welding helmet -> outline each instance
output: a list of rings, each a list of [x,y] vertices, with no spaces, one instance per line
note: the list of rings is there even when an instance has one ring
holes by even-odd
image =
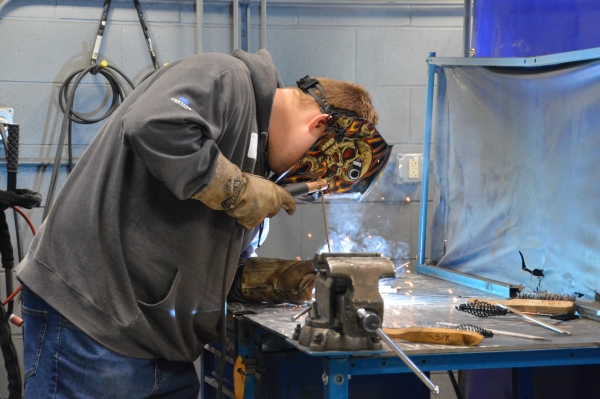
[[[328,114],[327,125],[324,131],[304,155],[289,169],[276,179],[276,183],[283,186],[295,183],[308,182],[320,179],[327,180],[328,188],[322,193],[328,195],[333,194],[337,197],[348,197],[354,199],[361,199],[371,190],[382,173],[391,155],[392,146],[388,145],[378,132],[373,123],[360,117],[353,111],[336,108],[327,102],[326,93],[317,80],[307,76],[297,82],[299,88],[314,97],[324,114]],[[306,200],[316,199],[317,193],[315,195],[302,198]]]

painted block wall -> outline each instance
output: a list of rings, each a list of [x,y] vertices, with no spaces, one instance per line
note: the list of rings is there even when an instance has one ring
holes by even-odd
[[[399,260],[415,258],[417,252],[420,191],[394,184],[396,153],[422,153],[428,53],[434,51],[440,56],[462,56],[463,1],[457,0],[340,1],[277,0],[267,2],[267,22],[266,45],[285,84],[292,85],[305,74],[352,81],[367,87],[380,114],[379,130],[389,143],[394,145],[394,155],[384,177],[373,192],[362,203],[326,202],[326,208],[330,221],[330,230],[343,234],[346,228],[335,223],[337,219],[362,221],[357,231],[380,236],[395,249],[404,248]],[[89,64],[103,4],[103,0],[0,0],[0,107],[15,108],[15,123],[20,125],[20,162],[18,186],[40,192],[45,197],[48,189],[56,147],[63,117],[58,101],[59,88],[68,76]],[[141,2],[157,56],[161,65],[196,53],[196,18],[194,1],[157,0]],[[136,84],[153,69],[132,1],[113,0],[99,56],[121,70]],[[281,214],[272,219],[269,238],[258,252],[260,256],[309,259],[326,243],[321,204],[300,204],[294,217]],[[204,1],[203,52],[229,53],[232,49],[232,2],[225,0]],[[110,98],[106,80],[98,75],[85,77],[77,92],[75,109],[89,116],[98,115],[107,109]],[[101,126],[102,122],[89,125],[73,125],[74,157],[79,157]],[[250,5],[251,17],[250,52],[258,51],[260,42],[259,1],[251,0]],[[33,235],[24,221],[18,220],[25,251]],[[41,222],[43,208],[26,211],[37,228]],[[0,398],[8,397],[4,370],[0,370]],[[13,333],[18,352],[22,351],[21,330],[14,328]],[[0,188],[7,186],[4,164],[0,161]],[[59,176],[59,188],[67,177],[64,166]],[[0,297],[6,298],[4,284],[1,280]],[[367,245],[363,250],[380,250]],[[12,215],[8,214],[9,225],[13,224]]]

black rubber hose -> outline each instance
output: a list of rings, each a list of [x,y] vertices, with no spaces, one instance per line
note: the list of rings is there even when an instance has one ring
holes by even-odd
[[[7,294],[11,294],[14,288],[13,283],[14,253],[9,229],[6,217],[5,210],[9,207],[0,203],[0,251],[1,263],[5,273],[5,283]],[[9,188],[16,185],[16,169],[14,159],[14,148],[9,146],[8,137],[4,125],[0,123],[0,134],[4,147],[7,166],[7,173],[8,175],[7,184]],[[12,314],[13,306],[12,301],[8,307],[8,311]]]
[[[16,351],[11,338],[11,332],[7,314],[3,306],[0,305],[0,346],[4,359],[5,367],[7,371],[8,383],[9,399],[21,399],[22,395],[22,387],[21,374],[18,363]]]
[[[127,95],[124,86],[118,76],[119,74],[133,90],[135,87],[134,83],[118,69],[104,63],[97,65],[92,65],[86,68],[76,71],[67,77],[61,86],[59,93],[59,105],[65,116],[63,119],[55,156],[50,184],[46,198],[46,202],[43,214],[43,221],[46,218],[52,206],[62,155],[64,145],[65,137],[68,136],[68,151],[69,155],[68,170],[70,172],[73,166],[71,134],[73,121],[80,124],[89,124],[96,123],[109,117],[118,107]],[[94,75],[98,73],[106,78],[110,85],[112,92],[111,105],[107,111],[97,118],[85,118],[73,110],[73,107],[76,91],[81,81],[88,73]],[[70,91],[69,87],[73,79],[75,80]]]
[[[447,370],[447,372],[454,390],[457,397],[457,399],[463,399],[463,397],[458,384],[452,370]]]
[[[6,269],[12,269],[14,266],[14,254],[8,224],[6,218],[5,210],[8,208],[2,204],[0,207],[0,252],[2,267]],[[9,295],[12,291],[8,292]]]
[[[83,69],[78,70],[69,75],[62,84],[59,90],[59,104],[62,111],[65,115],[69,115],[70,120],[80,124],[91,124],[99,122],[105,119],[112,114],[124,99],[126,95],[125,87],[121,81],[121,76],[132,89],[135,87],[133,82],[118,69],[110,65],[103,67],[102,63],[98,65],[93,65]],[[70,96],[74,96],[75,92],[80,81],[87,73],[91,73],[92,75],[99,74],[106,78],[111,88],[112,95],[111,98],[111,104],[108,110],[103,114],[95,118],[85,118],[71,108],[67,114],[67,110]],[[71,82],[76,77],[76,82],[70,92],[68,89]]]

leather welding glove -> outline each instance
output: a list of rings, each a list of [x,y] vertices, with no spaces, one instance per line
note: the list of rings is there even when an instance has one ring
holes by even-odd
[[[311,300],[313,290],[317,277],[317,272],[312,261],[298,261],[252,257],[244,264],[241,281],[241,290],[244,297],[251,302],[292,303],[300,303]]]
[[[225,210],[228,215],[236,219],[239,224],[249,230],[258,225],[267,217],[273,217],[282,207],[289,215],[293,214],[296,208],[295,200],[287,191],[268,180],[256,175],[242,173],[240,169],[221,154],[219,154],[215,175],[206,188],[191,197],[200,201],[212,209],[219,210]]]

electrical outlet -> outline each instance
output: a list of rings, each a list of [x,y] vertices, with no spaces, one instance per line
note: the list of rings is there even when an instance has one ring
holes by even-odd
[[[397,158],[397,178],[396,182],[399,184],[412,184],[421,182],[422,178],[420,168],[423,162],[423,158],[422,154],[399,154]]]
[[[408,164],[409,167],[408,176],[411,179],[417,179],[419,176],[419,161],[417,157],[416,157],[409,159]]]

